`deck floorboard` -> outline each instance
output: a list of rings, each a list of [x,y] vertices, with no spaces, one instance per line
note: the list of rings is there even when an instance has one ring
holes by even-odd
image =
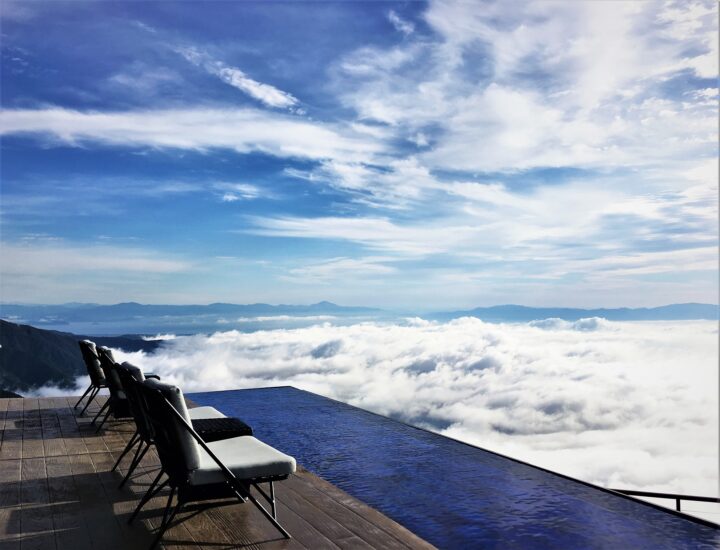
[[[118,488],[132,457],[126,456],[115,471],[111,469],[135,430],[131,421],[109,420],[98,434],[91,422],[106,398],[97,398],[81,418],[74,406],[78,397],[0,399],[0,550],[23,550],[28,549],[119,550],[148,548],[153,540],[169,493],[167,487],[150,500],[133,524],[126,523],[138,501],[159,471],[159,458],[153,449],[147,453],[140,466],[122,489]],[[253,505],[227,502],[211,507],[188,506],[165,534],[162,547],[169,549],[203,548],[209,549],[241,548],[251,550],[322,550],[386,548],[402,550],[433,547],[387,517],[299,466],[298,471],[287,480],[276,484],[279,520],[294,538],[285,541]]]

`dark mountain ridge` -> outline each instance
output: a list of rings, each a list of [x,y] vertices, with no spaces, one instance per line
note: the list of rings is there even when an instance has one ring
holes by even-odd
[[[146,341],[137,336],[99,337],[91,337],[55,331],[50,331],[0,320],[0,389],[26,391],[30,388],[50,384],[68,388],[73,387],[76,376],[87,374],[77,341],[87,338],[99,344],[128,351],[152,351],[160,345],[161,341]]]

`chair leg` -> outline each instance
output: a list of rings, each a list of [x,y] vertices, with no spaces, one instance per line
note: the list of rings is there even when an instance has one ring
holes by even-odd
[[[275,519],[277,519],[276,506],[274,487],[274,485],[272,481],[269,482],[270,490],[272,514]]]
[[[85,405],[81,411],[79,415],[79,417],[83,415],[90,404],[98,394],[100,390],[100,388],[95,387],[93,392],[90,395],[87,400]]]
[[[111,471],[115,471],[119,465],[123,457],[137,444],[140,439],[139,436],[139,432],[136,430],[132,437],[128,442],[125,448],[121,454],[118,458]]]
[[[139,502],[130,518],[128,520],[128,524],[131,524],[144,505],[168,483],[168,480],[167,480],[156,488],[155,487],[164,473],[162,469],[160,471],[148,489]]]
[[[274,516],[274,515],[267,511],[265,507],[252,495],[248,488],[247,495],[248,498],[260,511],[276,528],[283,536],[284,538],[289,539],[291,538],[290,534],[283,528]]]
[[[142,442],[137,450],[133,461],[128,469],[126,475],[118,487],[119,489],[122,488],[129,478],[132,473],[137,467],[151,445],[147,443],[143,449]]]
[[[111,413],[112,412],[108,409],[106,413],[98,427],[97,426],[96,433],[97,433],[100,431],[104,424],[107,420]]]
[[[91,383],[77,402],[74,407],[74,409],[77,409],[82,400],[86,397],[89,392],[94,389],[94,385]]]
[[[110,403],[110,399],[108,399],[98,412],[91,422],[93,426],[97,420],[108,407],[109,407]]]
[[[168,526],[167,518],[171,506],[175,491],[175,487],[172,487],[163,515],[163,519],[161,524],[157,535],[150,547],[150,550],[154,549],[160,541],[166,530]],[[173,516],[174,518],[175,513],[174,511]],[[177,510],[177,506],[175,510]]]

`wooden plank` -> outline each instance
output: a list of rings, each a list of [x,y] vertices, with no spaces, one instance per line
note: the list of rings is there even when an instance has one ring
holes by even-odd
[[[5,398],[0,399],[0,453],[2,450],[2,440],[4,436],[5,430],[5,420],[9,399]],[[1,453],[0,455],[0,459],[2,457]]]
[[[44,448],[39,410],[39,400],[36,398],[23,398],[23,405],[22,436],[22,458],[37,458],[44,457]]]
[[[281,482],[276,484],[276,496],[296,513],[300,515],[327,538],[340,547],[346,547],[372,549],[373,547],[355,535],[336,519],[320,509],[302,495],[302,493],[292,489],[290,484]]]
[[[126,514],[122,519],[124,523],[134,510],[138,502],[157,475],[160,467],[152,465],[153,460],[148,461],[147,457],[154,453],[149,451],[146,457],[131,478],[123,489],[123,494],[132,494]],[[170,491],[166,488],[148,502],[143,508],[130,528],[139,531],[152,534],[153,539],[159,526]],[[163,548],[173,549],[181,547],[185,550],[188,544],[200,547],[196,543],[194,535],[184,522],[176,522],[165,532]],[[118,484],[126,472],[130,461],[123,461],[118,469],[115,478]],[[116,460],[119,453],[114,453],[112,457]]]
[[[44,458],[23,458],[22,462],[21,483],[21,549],[46,550],[52,550],[56,548],[47,479],[47,475]]]
[[[0,460],[0,485],[2,485],[2,491],[0,491],[0,539],[8,550],[12,549],[15,550],[20,548],[20,536],[21,532],[20,513],[21,477],[21,459],[14,459],[12,460]]]
[[[87,448],[83,440],[75,415],[72,411],[72,406],[69,402],[73,398],[58,398],[58,423],[63,442],[68,455],[83,454],[87,454]]]
[[[46,457],[67,456],[68,452],[65,443],[60,427],[58,422],[57,427],[47,428],[43,428],[43,439],[45,455]]]
[[[8,401],[6,410],[16,414],[18,418],[22,418],[23,404],[24,398],[9,398]]]
[[[376,510],[363,503],[321,478],[299,468],[297,474],[289,479],[288,483],[319,508],[339,520],[343,525],[372,546],[377,546],[380,542],[384,547],[400,549],[408,547],[426,549],[430,549],[434,547],[408,530]],[[323,495],[330,498],[322,498]]]
[[[89,423],[96,413],[92,413],[89,420],[80,421],[80,417],[75,417],[78,427],[79,432],[89,453],[96,452],[107,452],[108,450],[101,435],[102,429],[100,433],[96,433],[96,427]],[[107,429],[108,425],[112,420],[109,418],[103,427],[103,431]],[[68,407],[72,407],[73,398],[68,398]]]
[[[100,435],[108,451],[113,452],[122,452],[135,431],[133,422],[128,428],[108,430],[103,430]]]
[[[39,401],[37,398],[23,398],[23,411],[24,429],[39,429],[41,426],[40,422]]]
[[[2,442],[2,446],[0,449],[0,457],[6,459],[18,459],[22,457],[22,434],[23,420],[22,413],[24,400],[21,398],[12,398],[8,400],[5,418],[5,425],[4,436]]]
[[[97,475],[100,480],[107,499],[112,507],[113,514],[122,533],[127,546],[133,548],[145,548],[149,547],[154,538],[146,529],[139,529],[127,524],[127,520],[134,509],[136,502],[130,491],[118,489],[119,482],[122,478],[120,472],[114,472],[110,471],[116,460],[110,452],[90,454]]]
[[[66,449],[62,441],[62,437],[56,408],[52,399],[48,398],[39,400],[39,406],[41,427],[44,447],[44,456],[60,456],[66,454]]]
[[[41,428],[24,428],[22,431],[22,458],[39,458],[44,457],[44,448],[42,432]]]
[[[224,546],[237,547],[241,546],[250,550],[301,550],[305,547],[293,539],[288,541],[282,538],[272,525],[250,504],[236,504],[208,508],[197,513],[197,505],[190,504],[188,511],[182,511],[179,515],[179,521],[169,529],[163,539],[165,547],[174,549],[187,546],[187,541],[193,541],[200,547],[215,548],[219,545]],[[159,471],[160,461],[153,446],[143,460],[140,467],[145,473],[145,477],[133,478],[130,485],[134,490],[137,485],[138,500]],[[144,507],[139,517],[151,522],[154,527],[158,525],[170,491],[166,489]],[[252,517],[247,519],[251,511]]]
[[[238,504],[227,506],[211,508],[204,512],[211,521],[221,530],[226,533],[228,538],[235,546],[261,550],[273,550],[284,549],[300,550],[307,548],[296,539],[284,539],[276,529],[254,507],[251,503]],[[209,544],[212,539],[203,539],[204,543]],[[288,531],[294,536],[294,532]]]
[[[282,499],[276,499],[277,514],[281,524],[292,536],[294,540],[298,541],[306,548],[316,550],[338,550],[339,546],[325,536],[308,521],[285,504]],[[257,521],[264,521],[270,525],[264,517],[260,517]],[[260,495],[256,493],[255,497],[262,503]]]
[[[79,502],[85,516],[88,533],[94,548],[100,548],[104,550],[124,548],[123,541],[123,535],[114,516],[112,506],[107,500],[102,484],[96,473],[91,459],[88,454],[70,455],[70,464]]]
[[[44,456],[44,449],[39,409],[39,400],[36,398],[25,398],[23,401],[23,423],[22,430],[23,434],[22,443],[22,458],[36,458]]]
[[[181,550],[189,545],[199,547],[234,547],[233,538],[228,536],[227,532],[219,528],[209,517],[205,511],[194,510],[188,507],[177,515],[173,523],[163,536],[163,547],[169,550]],[[166,490],[161,493],[161,505],[156,511],[154,523],[159,525],[165,504],[170,492]],[[256,548],[252,546],[248,548]]]
[[[52,504],[52,517],[57,549],[72,548],[78,550],[88,550],[92,548],[87,526],[85,522],[85,514],[80,504],[70,464],[70,459],[66,456],[46,457],[46,466],[48,477],[48,485],[50,500]]]

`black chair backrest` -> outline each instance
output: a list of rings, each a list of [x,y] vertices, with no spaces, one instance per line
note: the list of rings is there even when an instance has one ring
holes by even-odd
[[[175,411],[190,425],[190,420],[185,407],[181,389],[150,378],[138,386],[146,405],[149,419],[153,430],[155,443],[163,468],[176,483],[183,484],[187,479],[190,473],[199,467],[199,450],[198,445],[188,430],[179,419]],[[182,406],[178,406],[178,400],[182,400]]]
[[[87,340],[82,340],[78,342],[87,371],[93,385],[98,386],[105,384],[105,376],[102,370],[95,344],[91,341]]]
[[[115,369],[119,377],[126,396],[128,401],[130,412],[134,419],[139,433],[144,441],[149,442],[153,441],[154,435],[144,400],[138,387],[145,379],[142,370],[128,362],[125,362],[120,365],[116,364]]]
[[[125,394],[123,390],[122,383],[116,371],[115,367],[116,363],[110,349],[99,345],[96,349],[97,349],[101,367],[105,376],[112,400],[117,401],[125,401],[126,399]]]

